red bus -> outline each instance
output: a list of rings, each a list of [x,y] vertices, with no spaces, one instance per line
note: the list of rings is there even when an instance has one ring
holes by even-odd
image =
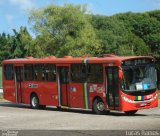
[[[17,103],[30,104],[32,108],[45,108],[45,106],[56,106],[60,108],[66,107],[69,108],[92,109],[95,113],[100,114],[104,114],[105,111],[115,110],[118,111],[122,111],[127,114],[131,115],[135,113],[139,110],[144,109],[153,108],[158,106],[158,91],[156,85],[156,76],[155,63],[153,57],[138,56],[124,57],[120,57],[112,55],[105,55],[102,57],[83,57],[75,58],[71,56],[66,56],[63,58],[57,58],[53,56],[45,58],[34,58],[30,57],[22,59],[16,59],[4,60],[2,64],[3,80],[3,91],[4,99],[13,102]]]

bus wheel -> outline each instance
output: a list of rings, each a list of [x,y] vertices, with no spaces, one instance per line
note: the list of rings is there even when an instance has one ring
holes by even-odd
[[[99,98],[98,98],[94,100],[92,109],[94,113],[99,114],[104,114],[105,112],[104,102]]]
[[[131,111],[126,111],[125,114],[128,115],[133,115],[139,110],[135,110]]]
[[[36,109],[40,108],[38,96],[34,94],[31,96],[31,98],[30,102],[31,108]]]

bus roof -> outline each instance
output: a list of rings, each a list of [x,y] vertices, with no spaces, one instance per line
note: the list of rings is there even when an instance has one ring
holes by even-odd
[[[54,56],[51,56],[43,58],[35,58],[31,57],[23,58],[11,59],[5,60],[1,63],[6,64],[11,64],[9,63],[16,64],[21,64],[38,63],[57,63],[62,64],[62,63],[66,64],[75,63],[89,63],[87,62],[92,63],[114,63],[116,65],[121,65],[121,62],[127,60],[134,59],[138,59],[142,58],[141,59],[145,58],[154,59],[153,57],[149,56],[133,56],[121,57],[113,55],[105,55],[102,57],[76,57],[68,56],[64,56],[64,58],[58,58]]]

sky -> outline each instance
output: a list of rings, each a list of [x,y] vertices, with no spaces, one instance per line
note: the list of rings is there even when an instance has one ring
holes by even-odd
[[[76,5],[77,4],[87,4],[88,6],[89,13],[96,14],[98,14],[110,16],[118,13],[133,12],[142,12],[160,9],[160,0],[0,0],[0,33],[4,32],[8,34],[12,34],[12,29],[16,29],[18,31],[21,25],[22,26],[26,26],[29,31],[33,36],[34,34],[31,29],[31,26],[28,21],[28,11],[33,8],[39,8],[44,7],[51,4],[54,4],[62,6],[65,4],[71,3]]]

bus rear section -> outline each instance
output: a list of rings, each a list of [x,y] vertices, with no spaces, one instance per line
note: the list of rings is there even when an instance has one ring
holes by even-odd
[[[29,63],[31,64],[26,64],[22,63],[16,64],[11,62],[7,63],[4,62],[2,68],[3,66],[3,95],[4,99],[8,100],[12,102],[18,103],[31,104],[32,108],[41,108],[46,106],[47,105],[54,106],[58,106],[58,92],[57,88],[56,71],[56,66],[53,64],[43,64],[41,63],[37,64]],[[38,105],[35,104],[38,102]]]

